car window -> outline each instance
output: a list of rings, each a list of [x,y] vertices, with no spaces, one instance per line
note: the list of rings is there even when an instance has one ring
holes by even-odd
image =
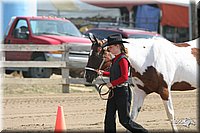
[[[132,34],[127,37],[129,38],[144,38],[148,39],[149,38],[153,38],[154,36],[155,35],[151,35],[139,34]]]
[[[91,30],[87,32],[86,35],[87,37],[89,33],[93,33],[97,38],[101,40],[106,39],[109,35],[119,33],[121,32],[107,30]],[[124,37],[123,34],[122,37]]]
[[[15,28],[28,27],[28,25],[26,21],[27,20],[25,20],[22,19],[18,21]]]
[[[26,20],[22,19],[18,20],[18,21],[13,31],[12,35],[16,38],[22,39],[26,39],[27,38],[27,34],[26,33],[28,30],[28,25]]]
[[[35,35],[46,34],[55,35],[59,35],[74,36],[81,37],[82,35],[75,25],[72,23],[67,21],[51,20],[32,20],[30,21],[31,25],[31,29],[33,34]]]
[[[104,39],[108,37],[109,35],[117,33],[118,32],[111,31],[101,30],[103,31],[99,31],[99,33],[98,33],[102,40],[103,39]]]
[[[132,34],[127,37],[129,38],[137,38],[135,39],[139,38],[143,38],[150,39],[148,38],[158,37],[162,38],[164,37],[158,34],[154,35],[140,34]]]

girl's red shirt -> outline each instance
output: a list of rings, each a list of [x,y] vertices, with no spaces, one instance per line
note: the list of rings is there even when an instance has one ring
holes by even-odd
[[[129,66],[128,68],[129,63],[128,63],[127,59],[123,58],[119,61],[120,70],[121,72],[121,76],[117,79],[112,81],[111,84],[114,86],[121,84],[128,80],[128,76]],[[103,76],[108,76],[109,77],[110,76],[110,72],[106,71],[104,71],[103,74]],[[115,62],[123,53],[120,54],[115,56],[114,60],[112,61]]]

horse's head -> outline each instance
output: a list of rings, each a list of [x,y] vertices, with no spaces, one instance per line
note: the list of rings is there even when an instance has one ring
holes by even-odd
[[[89,36],[90,39],[92,43],[91,49],[88,60],[87,64],[85,68],[85,74],[86,82],[92,83],[94,79],[96,79],[98,75],[96,71],[94,70],[100,69],[105,70],[109,65],[110,67],[110,59],[108,55],[108,52],[104,49],[102,47],[105,42],[106,41],[101,41],[97,39],[94,35],[90,33]]]

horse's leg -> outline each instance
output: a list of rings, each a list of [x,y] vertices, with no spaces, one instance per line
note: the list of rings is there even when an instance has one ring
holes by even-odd
[[[173,131],[178,132],[178,130],[175,123],[174,112],[172,101],[171,93],[169,93],[169,95],[168,100],[163,100],[164,106],[169,120],[170,120]]]
[[[135,121],[143,104],[145,98],[147,94],[143,91],[144,90],[139,89],[136,85],[133,90],[133,97],[134,95],[133,103],[133,107],[131,113],[131,118],[134,122]]]

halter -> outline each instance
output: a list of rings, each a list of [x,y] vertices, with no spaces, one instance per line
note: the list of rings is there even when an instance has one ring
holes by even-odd
[[[96,69],[89,67],[85,67],[85,70],[89,70],[97,72],[96,71]]]
[[[104,57],[98,69],[96,69],[89,67],[85,67],[85,70],[89,70],[97,72],[96,71],[96,70],[100,70],[103,65],[104,61],[105,63],[105,59]]]
[[[98,88],[98,90],[100,97],[102,100],[106,100],[111,99],[114,95],[114,93],[112,89],[107,89],[109,90],[104,93],[102,93],[102,89],[104,85],[105,87],[106,83],[103,78],[104,77],[100,76],[102,80],[104,83],[100,84],[97,88]],[[100,70],[103,65],[105,61],[105,59],[104,57],[98,69],[96,69],[89,67],[85,67],[85,70],[88,70],[96,72],[96,70]],[[109,94],[111,92],[112,93],[110,97],[106,98],[103,98],[103,96]]]

